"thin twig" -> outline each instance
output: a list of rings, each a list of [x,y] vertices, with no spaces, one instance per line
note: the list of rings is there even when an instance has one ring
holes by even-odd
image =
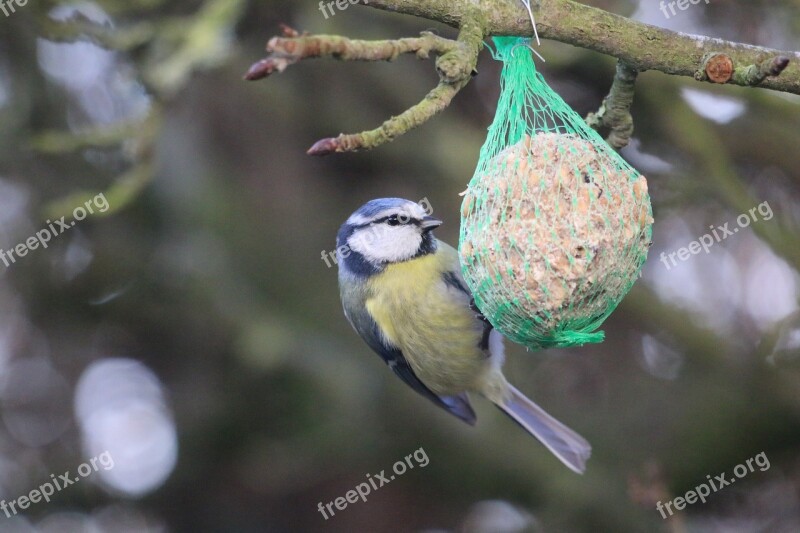
[[[420,37],[391,40],[363,41],[334,35],[308,35],[285,37],[273,37],[267,44],[268,56],[252,65],[245,76],[245,79],[252,81],[264,78],[276,72],[282,72],[289,66],[305,59],[327,57],[345,61],[392,61],[402,54],[416,54],[419,59],[427,59],[431,53],[444,54],[452,50],[456,45],[456,41],[444,38],[429,32],[422,32]],[[284,27],[284,32],[295,32],[288,27]]]
[[[422,59],[428,58],[432,53],[438,55],[435,66],[441,81],[422,101],[396,116],[391,118],[375,129],[352,134],[344,134],[319,140],[306,152],[310,155],[326,155],[338,152],[348,152],[371,149],[386,143],[422,124],[447,107],[458,92],[468,83],[475,72],[478,55],[483,45],[484,28],[483,21],[478,10],[473,10],[473,17],[464,17],[457,40],[446,39],[429,32],[423,32],[419,38],[371,41],[352,40],[345,37],[329,35],[300,35],[289,27],[284,27],[284,37],[272,37],[267,46],[268,56],[251,66],[245,76],[246,80],[257,80],[283,70],[303,59],[329,57],[345,61],[391,61],[401,54],[413,53]]]
[[[338,152],[346,152],[371,149],[391,141],[396,137],[425,122],[448,106],[458,91],[466,85],[466,81],[461,84],[453,84],[441,82],[438,86],[428,93],[422,101],[395,117],[389,119],[376,129],[353,134],[342,134],[334,138],[326,138],[316,142],[307,152],[310,155],[326,155]]]
[[[586,118],[595,129],[608,130],[608,142],[617,149],[627,144],[633,131],[633,123],[630,112],[637,72],[651,69],[674,75],[692,76],[697,80],[768,88],[800,95],[800,60],[800,52],[787,52],[701,36],[678,33],[638,22],[569,0],[550,0],[535,6],[541,36],[615,56],[619,59],[614,84],[600,109]],[[459,27],[459,36],[456,42],[425,32],[418,38],[375,41],[360,41],[332,35],[301,35],[285,27],[283,37],[273,37],[268,44],[268,56],[252,66],[244,77],[249,80],[260,79],[283,70],[302,59],[324,57],[350,61],[391,61],[401,54],[413,53],[424,59],[432,53],[439,55],[436,64],[441,83],[419,103],[373,130],[323,139],[314,144],[307,153],[317,155],[372,148],[385,143],[423,123],[448,106],[455,94],[470,81],[484,37],[491,35],[533,35],[532,15],[518,0],[370,0],[369,7],[412,15]]]

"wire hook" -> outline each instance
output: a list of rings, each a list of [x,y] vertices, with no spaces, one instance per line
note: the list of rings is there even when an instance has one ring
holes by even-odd
[[[535,20],[532,11],[530,4],[530,0],[520,0],[524,6],[527,10],[532,24],[534,35],[538,46],[542,46],[539,38]],[[529,43],[527,46],[542,62],[546,62],[543,56],[536,51]],[[514,50],[517,45],[512,48],[512,55]]]
[[[537,29],[533,13],[530,4],[530,0],[521,0],[521,1],[527,10],[531,21],[534,33],[535,38],[538,46],[542,46],[539,38]]]
[[[542,55],[537,52],[530,44],[519,43],[515,45],[514,45],[511,50],[512,57],[514,53],[517,48],[521,46],[527,47],[529,50],[544,62],[546,62]]]

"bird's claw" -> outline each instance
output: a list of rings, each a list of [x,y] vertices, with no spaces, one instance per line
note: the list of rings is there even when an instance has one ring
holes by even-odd
[[[469,306],[472,311],[476,313],[476,318],[486,323],[487,324],[491,325],[487,318],[485,317],[477,306],[474,297],[470,300]]]

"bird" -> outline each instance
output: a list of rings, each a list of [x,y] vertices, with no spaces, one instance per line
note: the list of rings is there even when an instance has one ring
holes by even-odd
[[[458,253],[454,248],[436,238],[432,232],[443,223],[419,204],[402,198],[379,198],[367,202],[352,213],[338,231],[336,253],[340,294],[345,316],[353,328],[372,350],[378,354],[394,373],[415,391],[446,411],[470,425],[477,422],[468,394],[476,393],[485,397],[537,439],[571,470],[582,475],[592,448],[584,438],[551,416],[507,381],[503,374],[504,352],[503,337],[480,313],[462,276]]]

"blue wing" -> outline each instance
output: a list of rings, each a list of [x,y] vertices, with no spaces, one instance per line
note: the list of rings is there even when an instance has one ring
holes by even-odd
[[[466,392],[453,396],[439,396],[429,389],[416,375],[400,349],[387,345],[380,333],[377,323],[370,317],[368,312],[364,311],[356,316],[346,315],[354,328],[371,348],[379,355],[394,372],[401,379],[415,391],[458,418],[471,425],[475,424],[476,416],[470,404]]]
[[[465,294],[470,297],[470,307],[476,314],[475,316],[484,323],[484,328],[482,338],[479,347],[485,351],[489,351],[489,336],[493,327],[489,321],[483,316],[477,307],[470,291],[466,288],[466,284],[461,275],[455,271],[448,271],[443,274],[442,278],[446,285],[455,289]]]

